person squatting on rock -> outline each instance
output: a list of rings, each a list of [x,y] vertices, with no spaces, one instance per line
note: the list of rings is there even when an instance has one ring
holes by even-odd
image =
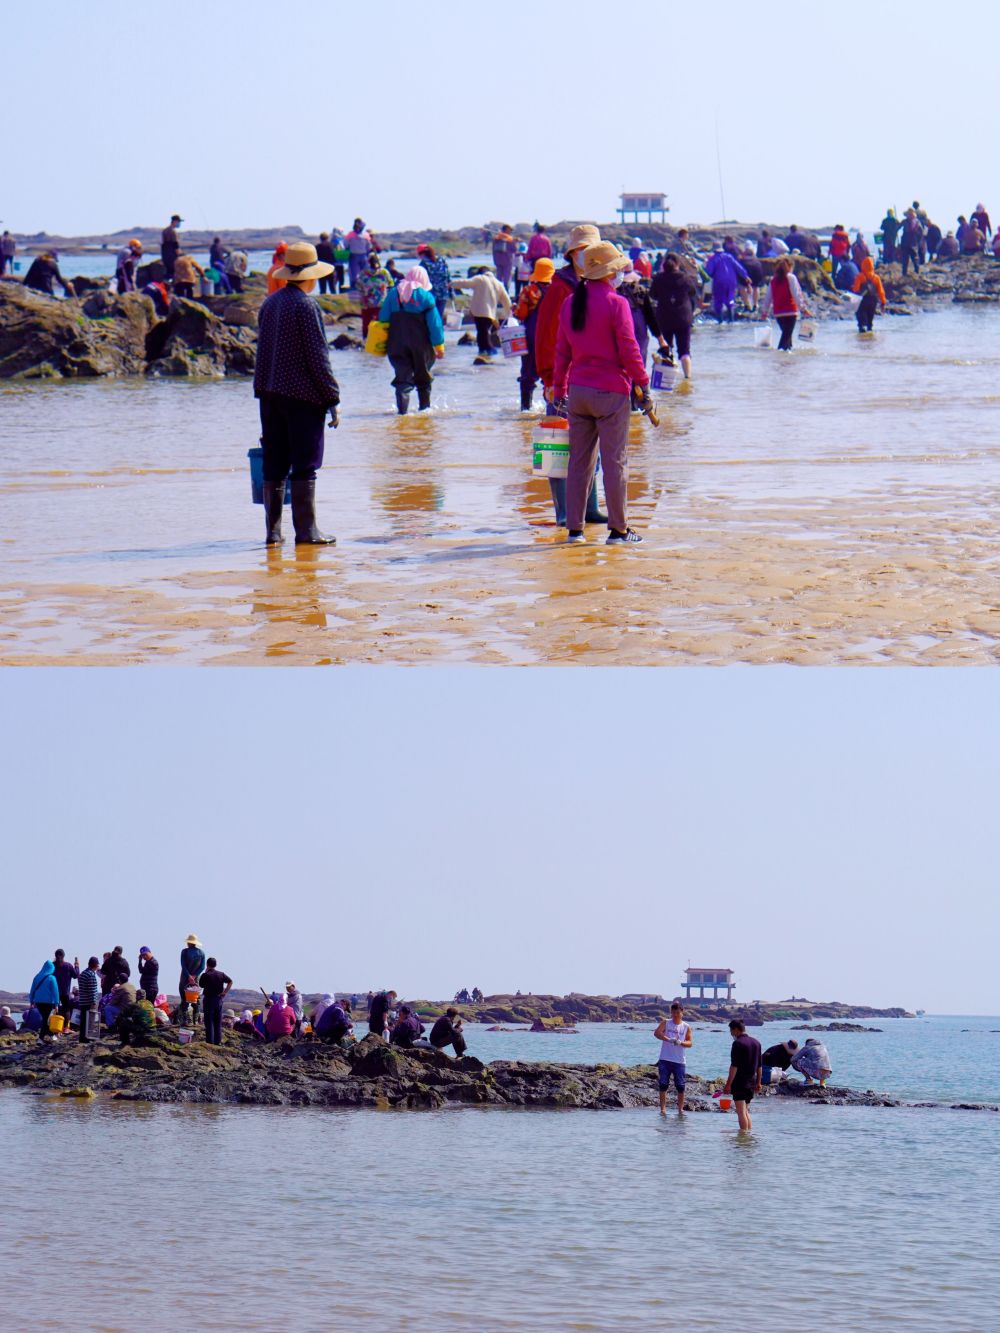
[[[456,1008],[448,1007],[444,1015],[440,1016],[432,1026],[429,1040],[432,1047],[439,1050],[443,1050],[450,1044],[453,1048],[456,1056],[461,1057],[467,1049],[467,1044],[462,1031],[462,1021]]]
[[[583,542],[586,502],[594,479],[598,448],[601,456],[608,513],[608,544],[637,543],[642,539],[627,523],[628,432],[633,388],[640,406],[650,400],[649,380],[636,339],[629,305],[615,290],[629,261],[611,243],[598,243],[585,250],[583,274],[570,299],[561,309],[553,377],[553,392],[556,408],[564,407],[569,420],[569,470],[567,480],[566,522],[569,542]]]
[[[333,428],[338,424],[339,387],[333,374],[321,310],[311,296],[319,277],[329,275],[332,266],[317,261],[315,248],[307,242],[297,242],[286,248],[284,265],[276,274],[286,285],[266,299],[260,309],[258,344],[254,383],[262,427],[264,505],[268,546],[282,542],[281,523],[286,478],[291,474],[292,514],[296,545],[331,545],[337,540],[317,528],[315,509],[316,473],[323,463],[326,414]]]
[[[426,411],[431,405],[432,369],[435,359],[442,360],[445,354],[443,325],[428,273],[419,265],[409,269],[403,282],[389,291],[379,311],[379,320],[388,325],[388,358],[393,369],[397,412],[401,415],[408,414],[411,392],[416,387],[419,411]]]

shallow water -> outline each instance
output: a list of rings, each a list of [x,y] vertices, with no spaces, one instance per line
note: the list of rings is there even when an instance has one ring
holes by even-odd
[[[923,316],[882,320],[875,339],[860,339],[849,322],[823,324],[815,341],[789,357],[753,348],[751,327],[697,330],[694,386],[665,398],[659,432],[638,420],[631,435],[631,517],[647,538],[641,548],[608,551],[595,533],[584,548],[567,548],[552,523],[547,484],[529,474],[530,422],[516,411],[515,365],[471,366],[473,351],[452,346],[435,385],[435,411],[423,417],[395,418],[387,363],[356,353],[334,354],[344,399],[342,427],[328,434],[328,461],[319,482],[321,521],[340,538],[336,550],[264,551],[261,508],[250,506],[245,454],[259,432],[249,383],[110,382],[6,387],[0,393],[0,486],[6,515],[0,546],[0,662],[323,663],[345,661],[628,664],[741,662],[900,663],[996,662],[1000,624],[994,515],[1000,501],[1000,322],[994,313],[956,307]]]
[[[802,1023],[774,1022],[750,1030],[765,1048],[793,1036],[801,1044],[814,1034],[827,1046],[833,1068],[832,1084],[887,1093],[905,1100],[919,1101],[1000,1103],[1000,1017],[927,1016],[913,1019],[863,1019],[856,1022],[882,1032],[812,1034],[796,1030]],[[484,1025],[467,1026],[470,1053],[487,1062],[499,1059],[633,1065],[653,1063],[658,1057],[659,1043],[652,1038],[653,1024],[593,1024],[579,1024],[578,1035],[489,1032]],[[694,1024],[693,1045],[686,1057],[690,1072],[710,1079],[726,1076],[731,1040],[725,1024]]]
[[[655,1112],[371,1112],[80,1104],[10,1092],[0,1097],[0,1137],[17,1151],[5,1153],[5,1261],[0,1270],[5,1330],[21,1331],[207,1327],[223,1330],[327,1330],[489,1331],[718,1329],[885,1328],[969,1333],[995,1325],[995,1277],[986,1238],[1000,1225],[994,1116],[941,1111],[870,1111],[769,1104],[757,1110],[753,1136],[739,1138],[733,1115],[658,1116]]]

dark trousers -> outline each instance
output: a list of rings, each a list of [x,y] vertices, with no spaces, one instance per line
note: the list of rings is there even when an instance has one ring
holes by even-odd
[[[194,284],[186,282],[179,282],[174,284],[174,292],[179,297],[190,299],[194,299]]]
[[[539,378],[534,355],[533,340],[529,340],[529,346],[528,350],[521,359],[522,363],[519,377],[521,401],[521,409],[525,411],[530,410],[535,386]]]
[[[206,1043],[215,1044],[222,1044],[222,1004],[221,997],[206,996],[204,998],[204,1022]]]
[[[91,1025],[94,1020],[95,1011],[94,1006],[89,1006],[79,1005],[80,1014],[79,1041],[82,1043],[88,1043],[93,1039],[93,1035],[91,1031]]]
[[[884,240],[882,253],[883,261],[886,264],[894,262],[896,257],[896,247],[894,241]]]
[[[792,349],[792,341],[793,333],[797,320],[797,315],[783,315],[775,317],[781,333],[779,344],[779,350],[787,351]]]
[[[230,272],[228,276],[233,292],[238,294],[243,292],[243,277],[240,273]]]
[[[319,278],[319,294],[336,294],[337,288],[335,274],[331,273],[330,275]]]
[[[14,257],[11,255],[0,256],[0,276],[9,270],[12,274],[14,271]]]
[[[261,440],[263,451],[263,480],[280,484],[290,473],[293,480],[314,480],[323,462],[325,438],[325,408],[299,400],[272,394],[261,395],[259,406],[262,431]]]
[[[856,313],[858,328],[860,332],[868,332],[872,330],[877,304],[876,296],[869,292],[863,296]]]
[[[411,392],[414,387],[425,389],[428,395],[433,377],[431,371],[434,361],[434,354],[429,345],[425,348],[406,348],[388,358],[394,371],[393,387],[405,393]]]
[[[49,1033],[49,1019],[52,1012],[57,1006],[52,1004],[36,1003],[35,1007],[38,1009],[42,1019],[42,1024],[39,1030],[39,1039],[41,1039]]]
[[[915,272],[919,273],[920,263],[918,252],[911,247],[903,245],[900,252],[902,267],[902,277],[907,275],[909,264],[913,264]]]
[[[493,337],[494,321],[486,317],[474,317],[477,341],[477,347],[480,354],[489,355],[493,344]]]

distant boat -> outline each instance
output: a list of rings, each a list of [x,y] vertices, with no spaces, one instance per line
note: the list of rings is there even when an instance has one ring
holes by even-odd
[[[922,1009],[917,1009],[915,1012],[917,1017],[922,1017],[926,1015],[926,1011]]]

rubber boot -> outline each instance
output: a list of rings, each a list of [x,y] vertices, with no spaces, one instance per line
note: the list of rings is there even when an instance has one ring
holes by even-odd
[[[522,386],[520,393],[520,410],[523,412],[528,412],[532,410],[533,396],[533,388]]]
[[[297,545],[320,545],[335,544],[337,538],[321,533],[316,524],[315,505],[315,480],[293,480],[291,484],[292,496],[292,514],[295,533],[295,541]]]
[[[403,415],[408,413],[410,395],[410,391],[397,388],[395,393],[396,403],[398,414]]]
[[[550,478],[549,481],[552,500],[555,516],[556,525],[561,527],[566,525],[566,480],[562,478]]]
[[[263,484],[263,502],[266,524],[266,546],[280,545],[283,540],[281,526],[285,486],[285,482],[265,482]]]
[[[587,503],[585,522],[596,524],[607,524],[607,514],[601,512],[599,506],[596,477],[595,473]]]
[[[418,405],[418,411],[427,411],[431,406],[431,385],[417,385]]]

